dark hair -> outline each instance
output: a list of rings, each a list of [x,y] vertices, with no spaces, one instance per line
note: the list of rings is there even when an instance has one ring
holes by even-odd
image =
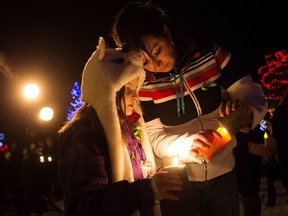
[[[138,51],[141,49],[146,50],[142,40],[144,36],[149,35],[161,36],[165,36],[164,31],[164,24],[168,24],[168,21],[164,11],[154,3],[150,1],[146,2],[134,1],[135,2],[130,2],[119,11],[115,18],[115,21],[112,28],[112,36],[116,45],[120,47],[125,51],[132,51],[130,50]]]
[[[62,145],[59,146],[59,151],[60,155],[66,154],[65,153],[70,146],[70,142],[69,141],[73,133],[78,130],[78,128],[87,123],[87,122],[92,125],[93,130],[103,131],[99,133],[104,133],[104,129],[98,117],[97,113],[93,107],[87,103],[85,103],[79,108],[78,108],[73,117],[70,121],[65,122],[63,126],[58,130],[58,134],[62,137]],[[124,111],[121,105],[121,100],[123,97],[125,105],[125,101],[124,96],[125,90],[125,86],[123,86],[116,94],[116,105],[119,118],[120,116],[120,121],[122,121],[126,122],[127,125],[131,126],[131,121],[126,117],[125,113],[125,107],[127,106],[124,106]],[[121,126],[122,134],[123,141],[127,137],[127,133],[128,133],[125,127],[124,126],[123,122],[120,123]]]
[[[85,103],[80,107],[79,107],[73,116],[73,118],[69,121],[65,122],[63,126],[59,129],[58,133],[60,134],[64,132],[76,124],[79,124],[79,122],[84,122],[82,121],[89,120],[93,126],[95,121],[95,120],[97,117],[97,115],[95,109],[87,103]]]
[[[116,94],[116,103],[118,115],[120,119],[121,123],[120,123],[122,134],[123,141],[124,139],[125,141],[128,135],[129,131],[127,131],[126,126],[127,125],[130,129],[133,125],[133,124],[130,120],[126,115],[126,102],[124,97],[125,91],[125,86],[123,86]],[[121,101],[123,99],[124,104],[123,108],[121,105]]]
[[[126,108],[125,104],[126,102],[124,98],[125,86],[123,86],[116,94],[116,103],[118,114],[121,117],[119,118],[125,119],[126,117]],[[121,105],[121,101],[123,98],[124,104],[124,110]]]

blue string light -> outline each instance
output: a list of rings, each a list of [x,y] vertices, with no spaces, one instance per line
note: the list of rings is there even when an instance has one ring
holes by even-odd
[[[73,87],[71,91],[72,102],[70,102],[71,107],[69,109],[68,107],[67,115],[67,119],[70,121],[73,117],[75,113],[75,112],[78,108],[82,106],[83,102],[79,99],[81,99],[81,91],[80,84],[77,82],[75,82]]]

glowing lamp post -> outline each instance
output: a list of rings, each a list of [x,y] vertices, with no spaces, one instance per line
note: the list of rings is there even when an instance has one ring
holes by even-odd
[[[39,116],[41,120],[45,121],[49,121],[53,118],[54,114],[54,112],[52,108],[48,107],[43,107],[40,111]]]
[[[32,100],[36,99],[38,96],[40,92],[40,91],[39,87],[35,84],[34,83],[30,84],[27,84],[24,88],[24,94],[27,99]]]
[[[23,91],[25,98],[31,101],[31,100],[35,100],[39,95],[40,91],[39,87],[35,84],[34,83],[30,83],[26,85],[25,86],[23,90]],[[34,132],[32,118],[32,111],[31,106],[28,110],[28,115],[27,132],[27,136],[30,143],[33,140],[34,136]]]
[[[48,107],[41,107],[41,109],[39,109],[39,100],[36,104],[36,99],[38,99],[40,92],[40,88],[34,83],[30,83],[26,85],[25,85],[23,89],[23,93],[26,99],[30,101],[29,104],[27,112],[28,115],[26,116],[27,120],[27,123],[26,132],[28,140],[30,143],[35,141],[34,139],[36,138],[35,135],[37,131],[36,131],[34,127],[37,120],[38,123],[40,119],[41,120],[45,122],[51,121],[54,116],[54,112],[52,108]],[[43,127],[40,128],[43,130]]]

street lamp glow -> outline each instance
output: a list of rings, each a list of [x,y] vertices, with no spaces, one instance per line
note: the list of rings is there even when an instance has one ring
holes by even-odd
[[[40,112],[40,119],[44,121],[49,121],[53,118],[54,114],[54,112],[52,108],[48,107],[45,107],[41,109]]]
[[[26,97],[27,98],[32,100],[36,98],[39,94],[40,91],[38,86],[35,84],[27,84],[24,88],[24,94]]]

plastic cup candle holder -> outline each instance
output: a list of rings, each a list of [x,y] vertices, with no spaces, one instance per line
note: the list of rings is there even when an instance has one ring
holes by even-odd
[[[216,131],[223,137],[220,139],[219,139],[212,135],[208,135],[208,139],[210,140],[211,144],[211,146],[207,149],[199,149],[199,151],[200,155],[198,157],[202,160],[209,162],[212,157],[216,152],[222,148],[230,141],[232,137],[231,136],[228,132],[226,128],[219,127]]]
[[[178,175],[183,182],[183,192],[186,191],[184,192],[188,191],[189,183],[188,177],[186,169],[186,165],[180,162],[178,155],[174,155],[172,156],[167,156],[163,157],[163,169],[169,173],[173,174]],[[173,192],[174,194],[176,193],[174,192]],[[184,194],[182,193],[181,193],[182,195]]]
[[[222,136],[221,140],[212,135],[208,135],[208,139],[210,140],[211,144],[209,148],[204,150],[205,149],[199,149],[199,151],[200,155],[198,157],[205,162],[209,162],[212,157],[214,154],[225,146],[226,146],[228,142],[232,139],[232,135],[234,134],[242,128],[250,123],[251,123],[251,118],[250,114],[246,113],[244,106],[239,106],[238,109],[230,114],[223,117],[220,117],[216,120],[218,120],[220,126],[219,126],[216,131]]]

